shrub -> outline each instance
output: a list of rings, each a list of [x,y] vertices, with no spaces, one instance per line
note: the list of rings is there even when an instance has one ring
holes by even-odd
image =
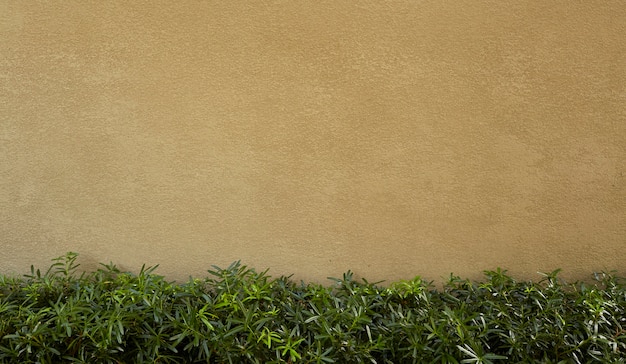
[[[259,273],[237,262],[226,268],[212,267],[207,278],[190,280],[183,284],[169,282],[155,273],[156,267],[143,267],[138,274],[120,271],[114,264],[104,265],[94,272],[77,275],[76,253],[55,259],[45,274],[31,267],[31,273],[22,278],[0,277],[0,363],[403,363],[624,363],[626,350],[626,291],[623,279],[608,273],[596,274],[595,284],[565,284],[558,277],[558,271],[547,274],[537,283],[516,281],[502,270],[487,271],[483,282],[473,282],[453,275],[440,291],[418,277],[385,285],[354,280],[350,271],[328,285],[295,283],[287,277],[271,278],[266,271]]]

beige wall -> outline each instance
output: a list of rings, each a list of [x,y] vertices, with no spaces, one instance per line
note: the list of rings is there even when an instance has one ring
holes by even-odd
[[[417,274],[438,281],[452,272],[471,278],[498,265],[521,277],[537,277],[536,272],[563,268],[568,277],[583,277],[598,269],[624,269],[626,248],[626,8],[623,1],[50,1],[0,1],[0,264],[2,272],[25,272],[32,263],[46,267],[50,259],[71,250],[79,252],[85,267],[110,260],[127,269],[138,269],[142,263],[161,264],[160,272],[176,279],[202,275],[211,264],[226,265],[235,260],[274,273],[321,281],[350,269],[371,280],[409,278]]]

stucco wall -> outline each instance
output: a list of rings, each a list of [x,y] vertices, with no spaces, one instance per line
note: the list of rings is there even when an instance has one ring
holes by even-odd
[[[567,276],[580,277],[600,269],[623,269],[626,254],[626,8],[623,1],[127,1],[0,1],[0,264],[2,272],[25,272],[31,264],[47,266],[50,259],[71,250],[79,252],[85,268],[110,260],[129,270],[145,264],[161,264],[160,272],[176,279],[203,274],[211,264],[224,265],[239,259],[251,266],[318,282],[349,269],[371,280],[409,278],[417,274],[437,281],[453,272],[470,278],[499,265],[520,276],[537,277],[535,272],[563,268]]]

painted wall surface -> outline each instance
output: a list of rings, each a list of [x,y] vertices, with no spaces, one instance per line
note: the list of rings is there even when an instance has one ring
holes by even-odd
[[[318,1],[0,1],[0,271],[25,273],[32,264],[47,268],[51,259],[68,251],[78,252],[86,269],[110,261],[127,270],[160,263],[159,272],[175,279],[204,275],[212,263],[223,266],[237,260],[275,275],[294,273],[294,278],[321,281],[350,269],[369,280],[423,277],[438,281],[452,272],[473,279],[485,269],[506,268],[514,275],[537,278],[536,272],[563,268],[565,276],[584,277],[601,268],[623,270],[626,259],[626,9],[624,1]]]

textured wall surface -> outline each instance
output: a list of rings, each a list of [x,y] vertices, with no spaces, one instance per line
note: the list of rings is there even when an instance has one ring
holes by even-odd
[[[0,1],[0,271],[25,273],[31,264],[47,267],[50,259],[71,250],[80,253],[84,267],[111,261],[126,269],[137,269],[143,264],[161,264],[160,272],[176,280],[203,274],[211,264],[224,265],[236,260],[273,273],[320,281],[349,269],[371,280],[409,278],[417,274],[437,281],[453,272],[469,278],[500,266],[517,275],[537,278],[536,272],[563,268],[566,276],[583,277],[598,269],[623,269],[626,253],[626,8],[623,1],[203,1]]]

